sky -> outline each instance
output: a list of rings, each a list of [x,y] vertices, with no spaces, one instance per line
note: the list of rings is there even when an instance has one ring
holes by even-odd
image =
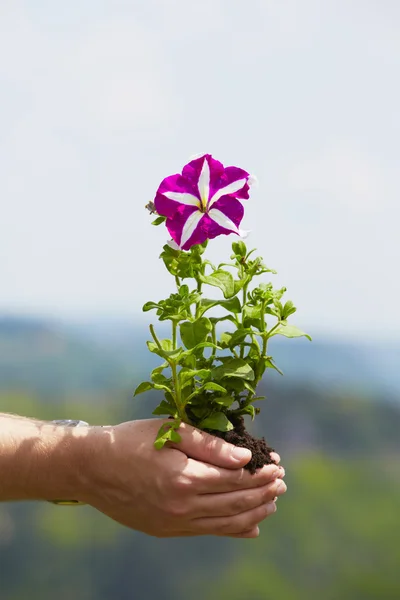
[[[279,272],[273,281],[288,288],[287,296],[299,307],[295,323],[315,335],[397,340],[400,334],[399,292],[400,162],[400,3],[392,0],[205,0],[200,3],[186,0],[97,0],[54,2],[42,0],[2,0],[0,4],[0,312],[70,318],[132,318],[141,314],[142,303],[167,296],[174,285],[158,257],[168,236],[164,227],[153,228],[145,208],[164,176],[179,172],[191,156],[207,151],[225,164],[237,165],[256,175],[259,183],[247,205],[243,227],[252,231],[246,243],[257,248],[267,264]],[[209,258],[219,263],[228,258],[233,236],[217,238],[209,247]]]

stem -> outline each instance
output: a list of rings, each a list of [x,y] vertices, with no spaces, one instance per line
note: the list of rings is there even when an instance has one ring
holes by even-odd
[[[152,335],[153,339],[160,350],[164,351],[158,338],[155,332],[154,327],[155,326],[151,325],[149,327],[151,335]]]
[[[184,422],[188,422],[185,409],[182,405],[181,400],[180,387],[179,383],[179,379],[177,371],[177,366],[174,360],[167,358],[165,359],[169,364],[171,369],[174,387],[175,392],[175,396],[174,400],[179,416]],[[159,349],[164,352],[160,342],[155,332],[153,325],[150,325],[150,331],[153,338]],[[173,327],[175,324],[175,335],[176,333],[176,325],[173,321]]]
[[[244,308],[246,304],[247,296],[248,282],[243,288],[242,308],[242,318],[241,322],[242,328],[244,325]],[[240,351],[240,357],[243,358],[244,358],[244,346],[241,346]]]
[[[181,393],[179,379],[177,371],[177,364],[173,361],[169,364],[171,364],[171,369],[175,392],[175,402],[176,406],[179,416],[184,422],[188,422],[185,409],[181,401]]]
[[[179,292],[180,284],[181,286],[180,280],[178,276],[175,276],[175,281]]]
[[[177,347],[177,323],[176,321],[172,321],[172,339],[173,349],[174,351]]]

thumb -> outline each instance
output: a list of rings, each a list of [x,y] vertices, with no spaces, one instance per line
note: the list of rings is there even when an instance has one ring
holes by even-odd
[[[223,468],[234,469],[244,467],[250,460],[252,455],[249,449],[238,447],[210,434],[204,432],[182,422],[179,431],[182,439],[180,443],[167,444],[183,452],[190,458],[194,459]]]

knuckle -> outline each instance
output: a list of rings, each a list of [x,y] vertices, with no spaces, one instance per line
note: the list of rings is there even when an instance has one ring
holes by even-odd
[[[248,493],[241,496],[235,500],[232,506],[232,514],[237,514],[243,512],[250,509],[254,504],[254,497],[252,494]]]
[[[203,438],[203,448],[204,454],[206,461],[209,461],[214,454],[216,449],[218,448],[218,445],[219,439],[213,436],[205,434]]]
[[[188,476],[182,474],[176,477],[175,477],[173,481],[171,482],[173,491],[179,493],[184,493],[188,491],[192,485],[192,481],[191,480]]]
[[[165,504],[165,511],[168,516],[176,518],[180,518],[186,516],[187,512],[187,508],[185,504],[185,503],[177,501],[171,501]]]

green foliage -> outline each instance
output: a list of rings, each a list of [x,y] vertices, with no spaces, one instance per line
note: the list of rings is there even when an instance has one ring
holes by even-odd
[[[255,285],[254,279],[262,275],[275,272],[265,266],[261,257],[253,258],[254,250],[248,252],[243,240],[232,243],[231,263],[223,263],[216,267],[203,257],[206,244],[194,246],[187,253],[164,245],[161,257],[168,271],[174,276],[178,291],[157,302],[147,302],[143,307],[143,311],[155,310],[159,321],[171,321],[171,339],[158,339],[154,326],[150,326],[152,340],[147,342],[149,351],[163,358],[164,363],[152,371],[151,380],[143,382],[136,388],[135,395],[151,390],[164,391],[164,398],[152,414],[169,416],[175,419],[162,426],[156,441],[156,447],[162,447],[167,440],[177,440],[179,423],[184,422],[212,431],[227,431],[232,428],[231,417],[246,414],[253,418],[260,411],[252,405],[261,398],[256,395],[256,389],[267,368],[281,372],[267,352],[268,342],[271,337],[278,335],[293,337],[309,336],[286,321],[297,310],[291,301],[281,302],[286,288],[274,289],[271,282]],[[224,298],[210,298],[202,296],[204,285],[219,289]],[[225,320],[233,324],[233,331],[217,332],[218,325]],[[226,311],[216,316],[204,316],[206,311]],[[266,318],[274,320],[268,328]],[[186,283],[181,280],[192,280],[192,287]]]

